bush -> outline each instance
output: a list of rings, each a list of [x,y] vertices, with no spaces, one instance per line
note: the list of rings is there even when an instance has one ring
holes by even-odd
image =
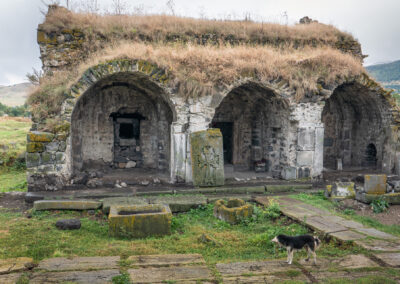
[[[115,276],[112,278],[112,283],[115,284],[130,284],[132,283],[130,279],[130,277],[128,273],[122,273],[122,274]]]
[[[269,199],[269,204],[266,210],[265,211],[265,216],[268,218],[272,219],[276,219],[281,215],[280,206],[279,208],[279,203],[273,199]]]
[[[385,211],[389,208],[389,205],[387,201],[382,198],[378,198],[380,199],[373,200],[371,204],[372,209],[374,213],[381,213]]]

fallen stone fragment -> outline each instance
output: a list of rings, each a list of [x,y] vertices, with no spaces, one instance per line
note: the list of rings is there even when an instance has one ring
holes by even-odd
[[[58,220],[56,223],[56,227],[62,230],[76,230],[81,228],[81,223],[79,219],[61,219],[63,220]]]

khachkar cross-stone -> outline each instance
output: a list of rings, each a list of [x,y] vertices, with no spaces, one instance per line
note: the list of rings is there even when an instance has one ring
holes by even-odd
[[[191,145],[192,170],[193,174],[193,182],[195,186],[208,187],[224,185],[224,173],[223,150],[222,135],[219,129],[208,129],[210,130],[201,131],[192,133],[190,137]]]

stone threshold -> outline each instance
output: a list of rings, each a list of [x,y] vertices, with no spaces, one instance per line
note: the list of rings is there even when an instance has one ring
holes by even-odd
[[[191,188],[161,188],[139,188],[133,187],[120,189],[116,188],[107,188],[91,189],[77,190],[55,191],[48,191],[28,192],[25,196],[25,200],[28,204],[38,200],[67,199],[92,199],[99,200],[104,198],[117,197],[126,197],[147,196],[171,194],[207,194],[212,195],[239,194],[269,194],[274,195],[279,193],[305,191],[310,192],[314,190],[311,184],[292,184],[258,185],[245,185],[217,187]]]

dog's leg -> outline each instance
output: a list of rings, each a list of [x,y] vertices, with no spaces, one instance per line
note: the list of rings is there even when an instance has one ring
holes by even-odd
[[[309,247],[307,246],[306,245],[307,254],[307,258],[304,260],[308,262],[310,257],[310,251],[311,251]]]
[[[287,247],[287,258],[286,263],[289,263],[290,257],[290,247]]]
[[[316,256],[316,252],[314,251],[312,251],[314,259],[314,265],[317,265]]]
[[[292,248],[291,247],[290,253],[290,257],[289,264],[292,264],[293,258],[294,249]]]

